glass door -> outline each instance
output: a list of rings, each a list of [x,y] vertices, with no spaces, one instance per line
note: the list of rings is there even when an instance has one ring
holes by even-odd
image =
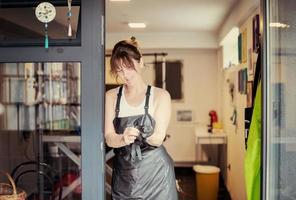
[[[263,114],[263,148],[263,199],[274,200],[289,200],[296,199],[296,135],[296,42],[296,5],[294,0],[264,0],[263,7],[264,19],[263,64],[264,62],[263,84],[264,88],[263,97]]]
[[[10,173],[21,163],[29,161],[38,162],[37,168],[31,170],[39,171],[34,177],[33,173],[19,178],[18,186],[24,188],[28,194],[33,194],[38,199],[59,198],[61,182],[63,189],[61,199],[105,199],[105,175],[104,120],[104,56],[104,30],[105,0],[95,0],[83,1],[77,0],[66,0],[50,1],[56,9],[56,18],[48,24],[47,32],[45,32],[46,26],[37,20],[35,16],[35,9],[40,2],[38,1],[0,0],[0,85],[0,114],[0,170],[4,170]],[[51,175],[53,183],[38,173],[46,168],[40,162],[51,166],[58,176]],[[30,181],[31,187],[27,187]]]
[[[81,180],[81,100],[81,83],[80,62],[51,62],[43,63],[4,63],[0,64],[0,144],[1,148],[0,163],[0,169],[8,173],[13,179],[17,187],[25,191],[27,195],[27,199],[55,199],[59,200],[64,199],[82,199]]]

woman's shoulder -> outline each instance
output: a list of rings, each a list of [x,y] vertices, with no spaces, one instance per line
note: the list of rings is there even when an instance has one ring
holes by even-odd
[[[157,87],[153,86],[154,91],[154,95],[157,101],[158,98],[158,100],[161,99],[171,99],[170,95],[168,91],[162,88]]]
[[[105,96],[106,94],[106,98],[110,98],[115,99],[117,96],[118,91],[120,86],[117,87],[112,89],[111,89],[107,91],[106,90]]]

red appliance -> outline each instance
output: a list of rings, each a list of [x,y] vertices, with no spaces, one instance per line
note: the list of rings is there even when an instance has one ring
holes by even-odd
[[[218,117],[216,111],[212,110],[209,112],[210,120],[210,125],[208,125],[209,129],[207,130],[210,132],[212,132],[213,124],[214,122],[218,122]]]

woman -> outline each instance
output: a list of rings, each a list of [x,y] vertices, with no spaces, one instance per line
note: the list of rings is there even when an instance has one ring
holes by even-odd
[[[114,47],[111,58],[111,73],[124,81],[123,86],[110,90],[106,94],[105,135],[106,142],[108,146],[114,148],[115,156],[113,163],[112,188],[112,199],[117,200],[129,199],[160,200],[178,200],[173,164],[172,160],[162,145],[166,132],[170,118],[171,110],[171,101],[169,93],[166,90],[146,85],[141,77],[140,72],[143,67],[143,60],[134,38],[129,41],[120,41]]]

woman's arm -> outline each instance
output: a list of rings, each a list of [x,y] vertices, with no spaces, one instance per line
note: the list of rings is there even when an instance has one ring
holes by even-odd
[[[126,145],[123,138],[123,135],[116,134],[113,123],[113,120],[115,116],[115,107],[116,93],[114,89],[108,91],[105,96],[105,138],[106,142],[109,147],[118,148]]]
[[[113,120],[115,116],[115,102],[117,97],[116,90],[111,90],[106,93],[105,98],[105,139],[108,146],[114,148],[118,148],[133,143],[139,133],[138,129],[131,127],[127,127],[124,132],[123,134],[117,134],[114,129]]]
[[[147,139],[148,144],[152,145],[153,146],[160,146],[163,142],[164,138],[165,138],[168,125],[170,120],[171,114],[171,98],[169,93],[165,90],[161,89],[158,95],[157,95],[155,111],[153,116],[156,122],[154,133],[149,137]]]

